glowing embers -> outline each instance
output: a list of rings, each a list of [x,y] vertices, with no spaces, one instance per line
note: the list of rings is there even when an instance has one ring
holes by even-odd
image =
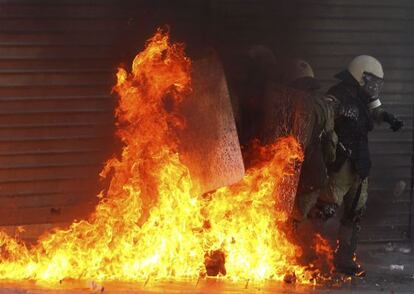
[[[254,163],[240,182],[205,195],[192,195],[192,180],[186,166],[181,163],[178,151],[178,139],[175,129],[185,127],[185,122],[176,113],[177,106],[191,90],[191,62],[184,54],[183,46],[178,44],[171,45],[167,34],[159,31],[148,42],[146,48],[134,58],[131,72],[120,68],[117,74],[118,81],[113,90],[120,96],[116,111],[117,133],[124,145],[120,157],[110,159],[101,173],[110,183],[108,190],[103,193],[95,211],[88,220],[73,223],[68,230],[59,230],[42,237],[36,246],[29,248],[3,233],[0,234],[1,255],[0,278],[14,280],[30,279],[50,284],[66,279],[137,281],[198,278],[211,270],[233,280],[284,280],[286,273],[293,273],[297,282],[309,283],[317,271],[297,264],[296,257],[299,249],[288,241],[280,227],[286,219],[294,198],[299,163],[303,158],[300,146],[293,137],[286,137],[266,146],[254,145]],[[167,111],[166,98],[169,106]]]

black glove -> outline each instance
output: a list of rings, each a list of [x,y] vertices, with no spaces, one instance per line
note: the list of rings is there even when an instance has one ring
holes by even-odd
[[[395,119],[391,125],[390,123],[390,128],[395,132],[399,130],[404,126],[404,122],[402,120],[395,118]]]
[[[384,121],[385,121],[390,124],[390,129],[391,129],[395,132],[402,128],[404,124],[405,123],[401,120],[397,118],[392,114],[387,112],[384,112],[383,115]]]

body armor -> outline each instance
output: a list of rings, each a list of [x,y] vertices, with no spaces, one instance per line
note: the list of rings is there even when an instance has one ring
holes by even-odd
[[[357,172],[361,178],[366,178],[369,174],[371,163],[368,145],[368,133],[372,130],[374,125],[368,108],[364,102],[359,96],[364,94],[359,91],[359,86],[351,83],[341,82],[330,89],[327,94],[333,96],[339,101],[339,105],[335,121],[335,130],[338,136],[340,144],[342,148],[338,148],[336,161],[331,167],[334,172],[339,169],[346,158],[350,158]]]

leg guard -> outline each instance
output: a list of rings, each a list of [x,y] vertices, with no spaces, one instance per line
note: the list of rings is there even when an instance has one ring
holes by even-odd
[[[364,210],[360,210],[355,213],[353,218],[351,219],[348,218],[342,219],[339,231],[338,238],[338,245],[335,252],[334,259],[334,264],[337,270],[338,271],[345,274],[350,275],[360,276],[364,274],[364,271],[361,267],[356,261],[356,257],[355,253],[357,248],[358,238],[359,233],[361,229],[360,225],[360,221],[363,211]]]

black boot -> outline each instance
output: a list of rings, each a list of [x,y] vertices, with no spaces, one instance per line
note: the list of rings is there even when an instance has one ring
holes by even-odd
[[[334,255],[334,264],[337,271],[344,274],[352,276],[364,276],[365,272],[361,266],[356,262],[356,257],[355,253],[357,245],[358,239],[358,233],[360,229],[359,224],[355,223],[351,226],[341,224],[339,231],[338,241],[338,245]]]

